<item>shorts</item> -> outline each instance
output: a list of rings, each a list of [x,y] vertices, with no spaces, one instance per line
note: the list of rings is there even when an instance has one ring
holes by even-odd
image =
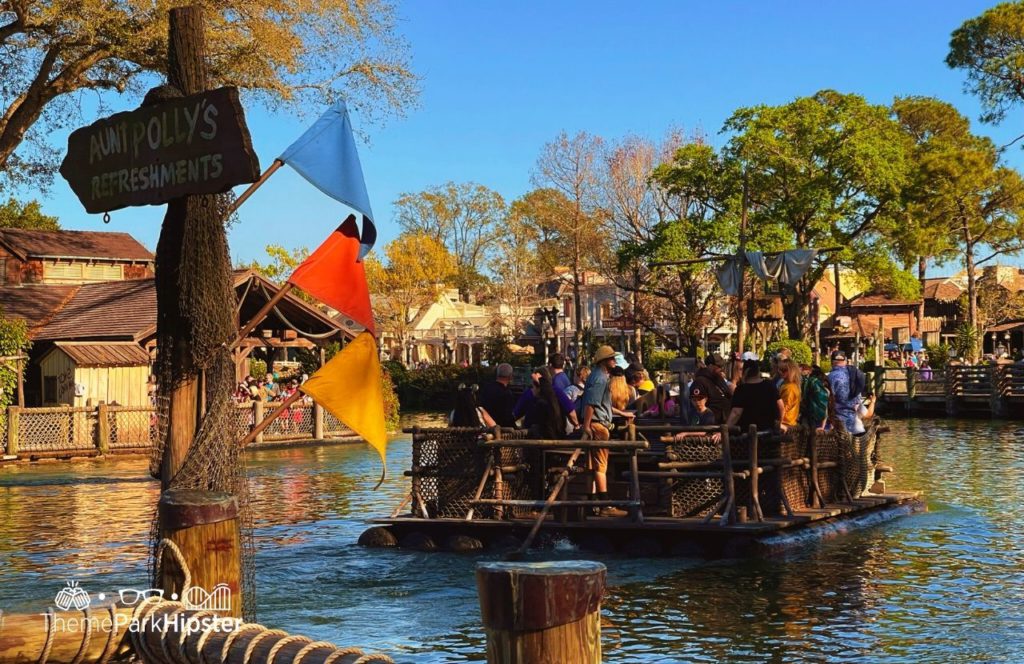
[[[606,474],[608,469],[609,461],[609,450],[606,448],[594,448],[589,450],[591,465],[594,470],[599,473]],[[610,431],[606,425],[596,422],[592,422],[591,427],[593,431],[593,439],[605,441],[610,439]],[[586,433],[583,438],[587,438]]]

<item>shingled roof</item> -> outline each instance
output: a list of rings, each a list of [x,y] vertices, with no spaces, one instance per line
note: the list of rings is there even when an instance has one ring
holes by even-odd
[[[33,336],[34,340],[109,339],[123,339],[137,341],[156,325],[156,299],[154,279],[140,279],[81,285],[64,307]]]
[[[52,318],[55,314],[80,288],[76,285],[41,285],[8,286],[0,287],[0,314],[8,318],[25,320],[31,337]]]
[[[922,293],[924,299],[929,300],[934,300],[942,302],[948,302],[957,300],[963,292],[962,288],[948,278],[941,277],[925,279],[924,285]]]
[[[58,231],[50,231],[19,229],[0,229],[0,242],[23,261],[31,257],[70,258],[131,261],[154,261],[154,255],[128,233],[62,230]]]

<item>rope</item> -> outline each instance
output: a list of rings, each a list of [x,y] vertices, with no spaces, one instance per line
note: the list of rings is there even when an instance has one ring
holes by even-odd
[[[274,644],[268,653],[266,661],[269,663],[273,663],[278,652],[282,647],[291,643],[302,642],[306,644],[310,643],[313,640],[308,637],[300,635],[289,635]]]
[[[157,562],[155,576],[163,582],[163,555],[166,551],[170,551],[182,572],[184,577],[183,583],[180,594],[182,598],[191,586],[191,573],[182,553],[175,543],[167,538],[161,540],[156,552],[156,558]]]
[[[108,634],[108,638],[97,664],[107,664],[117,646],[112,649],[112,645],[116,644],[117,628],[118,628],[116,606],[115,604],[111,604],[107,607],[110,614],[111,628]]]
[[[282,630],[276,629],[264,629],[264,631],[258,634],[249,642],[243,655],[241,664],[250,664],[251,658],[256,645],[262,640],[270,636],[280,636],[285,637],[290,636]],[[265,660],[269,663],[271,659]]]
[[[254,623],[246,623],[229,633],[223,644],[221,646],[221,650],[218,662],[226,662],[230,648],[234,641],[245,632],[255,630],[263,630],[268,629],[262,625]]]
[[[176,652],[180,658],[177,659],[167,652],[166,642],[163,643],[165,653],[170,661],[189,661],[187,654],[185,652],[185,646],[187,638],[194,630],[191,626],[194,624],[196,626],[200,625],[202,618],[209,616],[218,617],[217,613],[210,610],[200,610],[187,617],[184,627],[179,634]],[[213,620],[210,624],[214,624]]]
[[[316,650],[322,648],[328,648],[332,651],[338,650],[337,646],[330,642],[324,641],[316,641],[308,644],[298,651],[294,657],[291,664],[302,664],[303,659]]]
[[[379,654],[368,654],[356,660],[353,664],[368,664],[372,662],[379,662],[385,664],[394,664],[394,660],[387,655]]]
[[[332,653],[324,660],[322,664],[331,664],[342,657],[356,655],[363,655],[364,653],[362,649],[355,647],[347,647],[345,648],[341,648]]]
[[[83,631],[82,641],[78,651],[70,664],[80,664],[85,656],[91,640],[92,627],[90,606],[86,606],[83,610],[84,620],[85,627]]]
[[[202,662],[203,657],[202,652],[207,640],[212,633],[219,632],[220,627],[216,622],[211,622],[195,642],[195,656],[190,658],[189,653],[183,653],[184,660],[190,662]]]
[[[52,608],[48,606],[45,614],[45,621],[47,630],[46,639],[42,650],[39,659],[37,660],[38,664],[46,664],[48,658],[53,644],[55,629],[54,612]]]
[[[312,339],[325,339],[337,334],[337,330],[333,330],[323,333],[312,333],[304,331],[297,327],[286,318],[276,305],[272,309],[281,322],[291,329],[305,337]],[[260,283],[260,289],[263,295],[269,300],[271,296],[268,294],[264,285]]]

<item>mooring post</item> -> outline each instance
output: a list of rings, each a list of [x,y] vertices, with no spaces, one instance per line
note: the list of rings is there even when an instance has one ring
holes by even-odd
[[[168,547],[157,562],[164,572],[156,579],[167,598],[173,593],[190,600],[202,600],[208,594],[216,605],[208,607],[223,616],[242,617],[241,576],[241,542],[238,505],[235,497],[228,493],[185,489],[170,489],[163,492],[158,505],[161,540],[169,540],[181,554],[182,561],[176,561],[176,553]],[[190,575],[190,587],[201,588],[186,596],[187,589],[183,588],[185,572],[183,564]],[[226,590],[217,590],[219,586],[226,586]]]
[[[9,406],[7,413],[7,444],[6,455],[17,456],[18,452],[19,444],[20,412],[20,408],[16,406]]]
[[[600,604],[604,594],[607,570],[603,564],[586,561],[561,561],[544,563],[524,563],[492,562],[477,564],[476,576],[481,612],[487,640],[487,661],[491,664],[595,664],[601,662],[600,623]]]
[[[98,453],[104,455],[108,454],[111,440],[111,429],[109,419],[109,406],[105,403],[100,403],[97,408],[97,424],[96,428],[97,444]]]

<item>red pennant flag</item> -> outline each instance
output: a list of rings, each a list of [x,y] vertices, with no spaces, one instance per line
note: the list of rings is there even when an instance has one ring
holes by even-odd
[[[371,334],[375,334],[374,323],[369,294],[363,263],[357,260],[360,250],[359,233],[355,216],[350,216],[301,264],[289,278],[288,282],[363,325]]]

